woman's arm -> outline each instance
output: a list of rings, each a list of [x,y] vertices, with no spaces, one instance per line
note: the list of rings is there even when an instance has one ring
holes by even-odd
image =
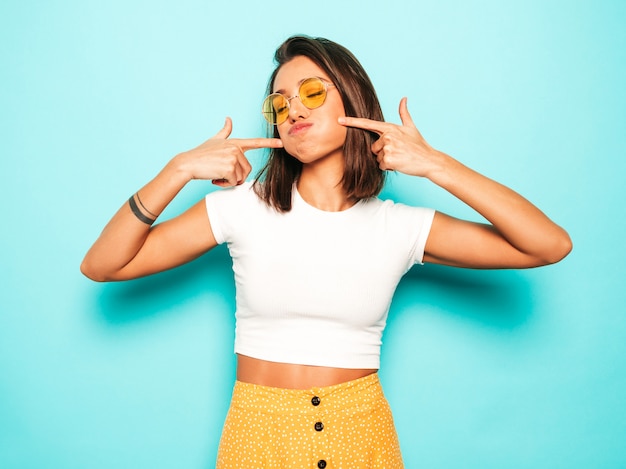
[[[219,133],[195,149],[177,155],[165,166],[161,172],[120,208],[106,226],[99,237],[87,253],[81,265],[82,273],[95,281],[108,281],[132,279],[165,270],[188,262],[214,247],[216,243],[205,208],[204,201],[199,202],[177,217],[154,226],[150,225],[150,219],[156,218],[191,179],[213,180],[214,184],[224,187],[242,184],[250,172],[251,167],[244,154],[246,150],[269,147],[274,148],[283,146],[279,139],[227,139],[232,129],[232,121],[228,119]]]
[[[407,109],[406,97],[400,103],[401,125],[347,117],[339,121],[345,125],[360,128],[378,133],[380,137],[373,145],[372,150],[377,156],[380,168],[384,170],[395,170],[408,174],[427,178],[467,204],[488,220],[490,224],[475,223],[453,218],[438,212],[435,217],[425,249],[424,261],[471,268],[516,268],[531,267],[558,262],[570,252],[572,245],[567,233],[530,202],[512,190],[474,171],[447,155],[430,147],[416,128]]]

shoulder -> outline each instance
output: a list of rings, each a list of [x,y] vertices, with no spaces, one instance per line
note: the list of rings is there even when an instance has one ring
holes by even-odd
[[[241,209],[245,207],[258,207],[266,205],[256,193],[252,182],[246,182],[241,185],[217,189],[207,194],[205,198],[206,200],[207,209],[217,210],[221,207],[227,207]]]
[[[424,207],[413,206],[387,199],[382,199],[376,197],[368,199],[361,200],[362,211],[365,215],[370,216],[375,214],[384,218],[390,221],[396,220],[400,221],[405,220],[423,220],[427,222],[431,221],[436,210],[430,208]]]
[[[247,181],[240,185],[223,188],[219,188],[213,191],[209,192],[206,196],[207,199],[224,199],[243,198],[248,197],[250,193],[254,193],[252,186],[252,182]]]
[[[239,233],[254,220],[256,220],[269,209],[267,205],[259,198],[254,190],[253,182],[246,182],[240,185],[226,188],[218,189],[209,193],[205,196],[206,210],[208,216],[216,239],[219,243],[230,240],[234,234]]]

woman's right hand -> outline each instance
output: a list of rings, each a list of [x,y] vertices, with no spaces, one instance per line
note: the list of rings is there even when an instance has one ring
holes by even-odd
[[[188,262],[216,245],[204,201],[201,200],[179,216],[153,226],[148,225],[134,214],[127,201],[108,223],[83,260],[81,270],[88,277],[98,281],[124,280],[152,274]],[[150,218],[157,217],[191,179],[212,180],[214,184],[224,187],[242,184],[250,173],[251,166],[244,154],[247,150],[263,148],[281,148],[281,139],[269,138],[229,139],[233,122],[227,117],[224,127],[213,137],[197,147],[174,157],[157,176],[140,189],[135,198],[141,201],[141,206],[150,212],[144,214]]]
[[[232,129],[232,120],[227,117],[224,126],[216,135],[195,148],[177,155],[172,162],[179,170],[184,172],[189,180],[196,179],[211,180],[215,184],[222,187],[240,185],[245,181],[252,168],[244,153],[249,150],[264,148],[279,148],[283,147],[281,139],[272,138],[229,139]]]

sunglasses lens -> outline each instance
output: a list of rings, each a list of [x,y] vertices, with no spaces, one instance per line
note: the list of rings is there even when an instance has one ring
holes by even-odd
[[[287,99],[282,94],[270,94],[265,100],[263,104],[262,111],[265,118],[270,124],[277,125],[285,121],[289,112],[289,107]]]
[[[309,78],[302,83],[299,89],[299,96],[303,105],[310,109],[314,109],[320,107],[324,102],[326,98],[326,88],[323,82],[318,78]]]
[[[309,109],[314,109],[320,107],[325,101],[327,92],[325,83],[317,77],[307,79],[300,85],[298,97],[303,105]],[[263,103],[262,112],[266,120],[273,125],[279,125],[287,120],[289,113],[289,99],[279,93],[275,93],[268,96]]]

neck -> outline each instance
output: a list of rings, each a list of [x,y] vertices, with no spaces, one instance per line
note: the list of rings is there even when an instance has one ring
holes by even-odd
[[[324,211],[335,212],[345,210],[353,206],[356,201],[347,197],[341,181],[343,173],[343,164],[339,167],[327,167],[330,165],[304,165],[297,183],[297,187],[301,197],[310,205]]]

